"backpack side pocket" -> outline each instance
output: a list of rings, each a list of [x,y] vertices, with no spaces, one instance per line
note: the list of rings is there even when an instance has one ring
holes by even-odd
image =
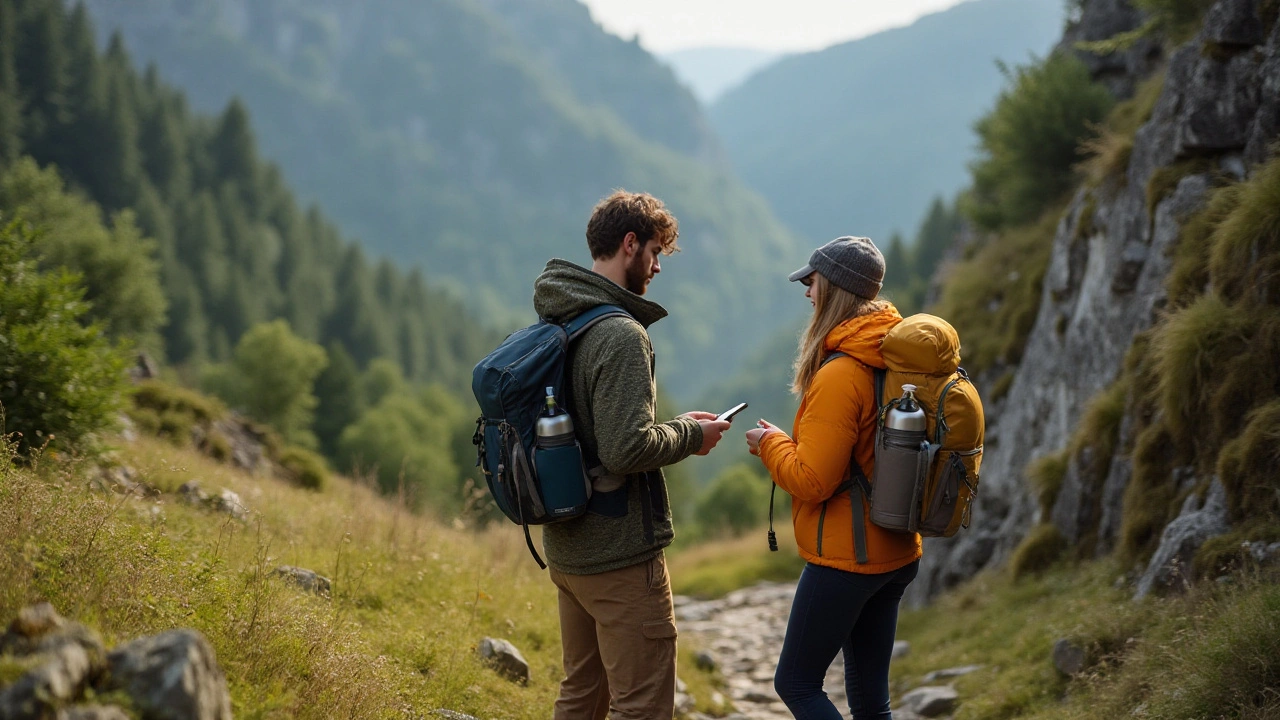
[[[952,537],[960,528],[968,526],[972,502],[977,493],[978,473],[981,461],[982,447],[973,450],[963,451],[940,450],[933,465],[930,480],[926,485],[921,500],[921,512],[919,531],[923,537]]]

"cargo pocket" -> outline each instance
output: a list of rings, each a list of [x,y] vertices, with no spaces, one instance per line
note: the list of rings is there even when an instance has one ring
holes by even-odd
[[[644,636],[648,639],[652,640],[675,639],[677,636],[677,630],[674,620],[668,619],[642,623],[642,631]]]

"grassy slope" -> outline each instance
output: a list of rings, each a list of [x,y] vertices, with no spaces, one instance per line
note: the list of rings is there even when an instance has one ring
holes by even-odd
[[[248,524],[182,505],[167,494],[162,502],[132,500],[84,489],[87,481],[76,465],[47,458],[33,471],[0,467],[0,584],[0,619],[11,618],[23,605],[47,598],[65,615],[97,628],[109,644],[179,626],[193,627],[209,637],[228,676],[237,717],[416,717],[442,707],[490,718],[546,718],[560,678],[558,627],[554,588],[531,560],[519,534],[507,525],[479,535],[408,514],[362,485],[343,481],[319,495],[271,479],[251,477],[160,441],[144,439],[119,449],[120,460],[138,469],[143,480],[169,492],[188,480],[198,480],[207,491],[226,487],[240,494],[254,514]],[[520,648],[532,667],[528,687],[510,683],[479,663],[474,647],[485,636],[508,638]],[[306,596],[270,576],[281,563],[309,568],[334,579],[333,601]],[[710,678],[683,662],[681,674],[697,696],[710,696]]]
[[[954,683],[961,697],[955,720],[1030,718],[1045,720],[1090,720],[1098,718],[1137,717],[1170,719],[1233,718],[1252,720],[1280,717],[1280,585],[1276,573],[1245,566],[1230,577],[1230,582],[1200,584],[1187,596],[1131,601],[1133,587],[1123,570],[1112,560],[1057,565],[1047,571],[1015,580],[1010,570],[985,573],[946,594],[926,609],[901,613],[897,638],[911,643],[911,651],[890,668],[894,698],[922,684],[927,672],[972,664],[983,666],[972,674],[932,684]],[[797,567],[786,578],[753,533],[739,541],[710,545],[672,559],[672,576],[684,592],[710,596],[727,593],[726,577],[744,581],[767,566],[760,578],[795,579]],[[1053,644],[1064,637],[1087,651],[1086,671],[1071,679],[1058,675],[1052,663]]]

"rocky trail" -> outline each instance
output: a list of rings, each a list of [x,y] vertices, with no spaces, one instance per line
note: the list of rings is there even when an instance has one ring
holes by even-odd
[[[773,677],[796,587],[794,583],[773,583],[765,582],[730,593],[721,599],[702,601],[682,596],[675,597],[675,611],[681,635],[700,648],[698,666],[718,668],[725,680],[727,696],[737,711],[729,720],[786,720],[792,717],[773,689]],[[925,677],[925,686],[910,690],[894,707],[894,720],[913,720],[924,717],[947,717],[957,705],[958,697],[954,689],[945,685],[930,685],[975,670],[978,666],[940,670]],[[824,686],[836,707],[848,712],[844,688],[842,656],[837,656],[827,674]],[[895,643],[894,656],[898,657],[910,651],[906,642]],[[692,720],[702,720],[705,716],[694,713],[687,716]]]

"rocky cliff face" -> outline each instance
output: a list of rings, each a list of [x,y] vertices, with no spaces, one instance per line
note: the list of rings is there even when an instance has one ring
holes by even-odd
[[[1116,379],[1135,336],[1156,323],[1166,302],[1165,284],[1172,262],[1169,256],[1185,221],[1203,206],[1214,173],[1241,179],[1271,154],[1280,131],[1280,24],[1267,4],[1249,0],[1221,0],[1212,7],[1198,36],[1172,52],[1164,65],[1167,78],[1150,120],[1136,134],[1125,177],[1079,190],[1058,225],[1037,319],[1006,400],[988,419],[987,450],[972,528],[949,540],[927,541],[921,572],[907,599],[918,606],[940,590],[1004,560],[1035,524],[1051,520],[1073,544],[1088,536],[1099,554],[1113,548],[1122,519],[1124,491],[1132,471],[1127,451],[1132,445],[1133,417],[1122,421],[1120,443],[1100,486],[1081,480],[1089,457],[1073,457],[1049,517],[1044,517],[1025,480],[1029,462],[1065,448],[1090,399]],[[1131,93],[1142,77],[1162,65],[1158,46],[1145,38],[1109,56],[1085,56],[1095,75],[1119,94]],[[1079,20],[1068,30],[1060,51],[1069,51],[1077,40],[1099,40],[1141,27],[1146,20],[1124,0],[1086,0]],[[1206,171],[1181,178],[1175,188],[1149,210],[1148,186],[1155,173],[1195,158]],[[1192,475],[1169,479],[1193,486],[1198,480]]]

